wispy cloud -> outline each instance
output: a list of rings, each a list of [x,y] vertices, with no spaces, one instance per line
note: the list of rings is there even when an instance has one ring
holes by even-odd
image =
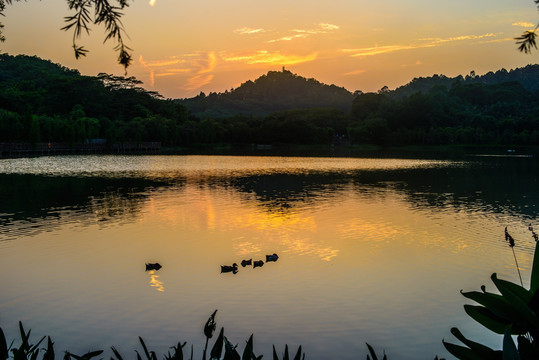
[[[372,56],[406,50],[434,47],[440,46],[447,43],[491,39],[488,41],[495,41],[495,38],[500,34],[488,33],[487,34],[477,35],[464,35],[455,37],[441,38],[426,38],[418,39],[417,43],[398,45],[392,45],[371,47],[352,49],[342,49],[341,51],[349,54],[353,57]]]
[[[273,43],[281,41],[290,41],[296,39],[302,38],[306,38],[313,35],[324,34],[330,33],[340,29],[341,28],[337,25],[326,23],[317,23],[315,28],[301,29],[295,29],[289,30],[289,33],[294,33],[291,35],[286,35],[276,39],[268,40],[267,43]]]
[[[186,90],[191,90],[198,89],[207,84],[211,83],[214,77],[214,74],[212,74],[215,68],[217,60],[215,52],[211,51],[212,52],[207,53],[207,59],[197,59],[194,63],[198,70],[195,71],[194,75],[189,78],[185,86]]]
[[[305,33],[301,33],[299,34],[298,34],[287,36],[282,37],[277,39],[269,40],[268,39],[267,43],[273,43],[283,41],[290,41],[299,38],[304,38],[310,35]]]
[[[355,70],[353,71],[347,72],[342,75],[347,76],[349,76],[358,75],[366,72],[364,71],[366,70]]]
[[[244,28],[240,28],[233,31],[236,33],[242,35],[249,35],[254,34],[261,33],[265,32],[265,30],[261,28],[256,28],[256,29],[245,27]]]
[[[403,64],[402,63],[401,68],[404,68],[409,67],[422,65],[422,62],[419,60],[418,59],[415,63],[407,64]]]
[[[241,62],[252,65],[253,64],[285,65],[290,65],[308,62],[316,59],[318,55],[317,53],[313,53],[306,55],[291,55],[283,54],[280,52],[272,52],[263,50],[252,53],[240,55],[229,54],[220,56],[224,61],[233,62]]]
[[[518,22],[512,23],[512,26],[516,26],[520,27],[531,28],[535,27],[536,25],[530,22],[526,22],[522,21],[520,22]]]
[[[210,83],[214,77],[213,72],[216,66],[217,58],[214,51],[208,53],[186,54],[179,57],[173,57],[168,59],[160,60],[146,61],[141,54],[138,61],[143,68],[148,71],[150,80],[150,86],[155,86],[156,78],[161,78],[165,77],[178,76],[184,80],[178,80],[185,82],[185,88],[188,90],[193,90]]]
[[[147,71],[148,69],[150,80],[150,85],[152,88],[155,84],[155,72],[144,60],[142,55],[141,54],[139,58],[139,62]]]

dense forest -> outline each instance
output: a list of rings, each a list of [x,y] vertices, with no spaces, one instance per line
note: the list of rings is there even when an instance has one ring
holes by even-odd
[[[167,147],[188,147],[203,144],[323,144],[432,145],[458,144],[513,145],[539,145],[539,64],[509,71],[503,69],[480,76],[473,74],[451,78],[440,75],[416,79],[394,91],[384,88],[376,93],[349,92],[345,89],[301,77],[286,70],[269,72],[254,81],[247,81],[237,88],[223,93],[201,94],[191,99],[164,99],[156,93],[145,90],[136,78],[102,74],[92,77],[36,57],[0,54],[0,143],[26,143],[31,144],[58,142],[69,144],[86,143],[98,140],[110,147],[118,143],[158,142]]]

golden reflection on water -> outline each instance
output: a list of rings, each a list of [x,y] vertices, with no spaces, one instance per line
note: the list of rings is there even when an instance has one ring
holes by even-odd
[[[159,274],[158,276],[155,270],[152,270],[148,272],[148,273],[150,277],[150,286],[155,288],[156,290],[160,292],[164,292],[165,291],[164,287],[164,283],[160,280],[159,279]]]

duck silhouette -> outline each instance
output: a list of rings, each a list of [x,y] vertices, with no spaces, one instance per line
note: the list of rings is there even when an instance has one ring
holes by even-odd
[[[279,257],[278,256],[275,252],[274,254],[270,255],[266,255],[266,262],[273,262],[277,261]]]
[[[147,263],[145,264],[146,268],[146,271],[156,270],[156,271],[163,267],[158,263]]]
[[[241,264],[243,268],[244,267],[248,265],[252,265],[252,259],[248,259],[250,260],[242,260]]]
[[[261,260],[257,260],[259,261],[254,261],[253,264],[253,268],[260,267],[262,267],[264,264],[265,263]]]
[[[226,265],[221,265],[221,273],[225,273],[232,272],[235,274],[236,274],[238,270],[238,266],[235,262],[232,266]]]

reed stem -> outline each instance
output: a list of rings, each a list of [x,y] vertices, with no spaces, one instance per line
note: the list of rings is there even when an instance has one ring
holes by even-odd
[[[518,263],[514,249],[514,247],[511,247],[511,248],[513,252],[514,257],[517,269],[521,284],[522,288],[523,287],[523,283],[522,279],[521,274]]]

